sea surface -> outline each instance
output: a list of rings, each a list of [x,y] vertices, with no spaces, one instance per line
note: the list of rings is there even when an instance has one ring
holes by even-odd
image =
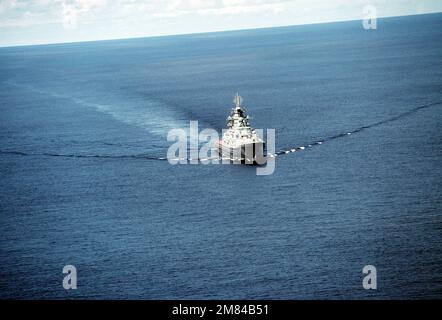
[[[376,30],[364,30],[360,21],[166,37],[65,44],[0,48],[0,298],[30,299],[403,299],[442,298],[442,14],[379,19]],[[240,165],[172,165],[163,160],[171,143],[166,140],[169,130],[189,127],[189,120],[197,120],[200,128],[224,129],[235,92],[239,92],[256,128],[276,129],[276,150],[300,149],[277,157],[273,175],[257,176],[255,167]],[[78,273],[77,290],[65,290],[62,285],[64,265],[75,265]],[[364,265],[374,265],[377,270],[377,290],[365,290],[362,285]]]

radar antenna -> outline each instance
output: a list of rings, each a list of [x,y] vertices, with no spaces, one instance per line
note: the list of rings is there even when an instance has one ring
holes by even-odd
[[[238,94],[240,93],[236,93],[236,94],[233,101],[235,104],[236,108],[240,108],[243,101],[243,98]]]

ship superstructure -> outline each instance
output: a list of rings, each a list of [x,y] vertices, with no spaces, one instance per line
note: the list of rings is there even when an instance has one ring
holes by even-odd
[[[263,157],[264,149],[264,143],[250,124],[250,117],[246,114],[246,110],[242,106],[243,98],[237,93],[235,96],[233,101],[235,105],[227,119],[227,130],[224,131],[222,138],[219,143],[219,151],[223,157],[229,157],[233,160],[240,160],[247,164],[253,164],[260,163],[260,161]]]

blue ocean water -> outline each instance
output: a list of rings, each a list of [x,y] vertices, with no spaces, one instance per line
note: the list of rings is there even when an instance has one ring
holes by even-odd
[[[442,14],[379,19],[377,30],[364,30],[360,21],[217,33],[70,44],[0,48],[0,298],[43,299],[100,298],[127,299],[323,299],[442,298],[442,288],[441,141],[442,113]],[[198,120],[201,128],[223,129],[235,93],[239,91],[256,128],[275,128],[277,149],[291,148],[322,140],[327,141],[310,149],[277,157],[275,173],[257,177],[255,167],[235,165],[174,165],[149,158],[164,157],[170,143],[165,140],[169,129],[189,126],[189,120]],[[70,263],[78,269],[78,290],[64,290],[62,268]],[[362,268],[370,264],[377,268],[378,290],[364,290]],[[325,140],[352,130],[354,134]]]

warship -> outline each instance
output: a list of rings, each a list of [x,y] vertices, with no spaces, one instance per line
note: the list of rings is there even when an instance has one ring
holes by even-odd
[[[233,101],[235,106],[231,110],[230,114],[227,118],[227,130],[223,130],[223,134],[221,139],[218,143],[218,151],[222,158],[228,158],[233,161],[239,161],[246,164],[261,164],[265,163],[264,153],[265,143],[251,126],[250,121],[251,118],[246,114],[246,109],[242,106],[243,100],[241,96],[237,93],[235,96]]]

